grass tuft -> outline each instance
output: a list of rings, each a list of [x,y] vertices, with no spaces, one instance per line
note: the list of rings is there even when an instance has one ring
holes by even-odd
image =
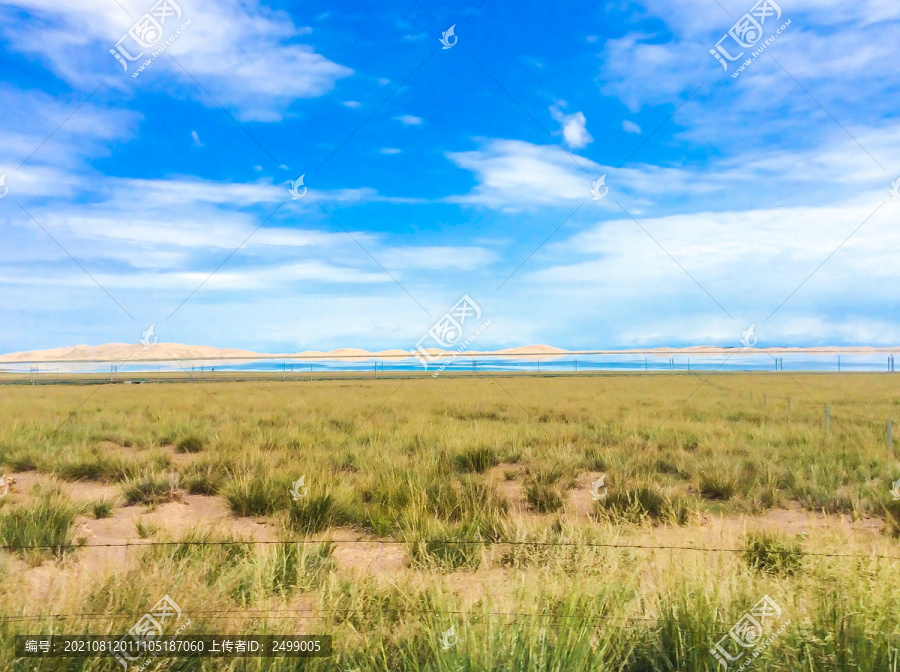
[[[539,513],[552,513],[561,509],[564,504],[563,491],[559,484],[563,474],[562,470],[555,468],[542,468],[530,472],[524,486],[524,492],[527,500]]]
[[[725,501],[731,499],[737,491],[738,485],[736,478],[732,475],[723,471],[711,471],[700,475],[699,489],[702,496],[707,499]]]
[[[670,495],[654,485],[646,485],[632,488],[611,490],[605,498],[594,502],[594,509],[597,514],[613,521],[640,524],[646,521],[657,522],[668,522],[679,525],[685,524],[690,518],[691,508],[685,498],[679,495]]]
[[[160,526],[158,522],[152,520],[148,521],[143,518],[139,518],[135,524],[135,528],[139,537],[143,539],[153,536],[160,530]]]
[[[181,453],[198,453],[203,449],[204,443],[202,439],[194,434],[180,437],[175,446],[176,452]]]
[[[156,472],[147,472],[142,476],[126,483],[123,490],[123,495],[127,505],[144,504],[156,505],[177,499],[178,493],[179,478],[178,474],[160,474]]]
[[[111,517],[115,511],[116,503],[113,499],[105,498],[95,502],[90,506],[95,519],[102,519]]]
[[[230,481],[223,487],[223,493],[231,508],[232,512],[239,516],[266,516],[288,507],[290,501],[290,490],[288,485],[282,481],[259,475],[241,476]]]
[[[0,514],[0,544],[10,546],[32,564],[38,564],[49,555],[59,557],[65,554],[74,542],[74,523],[77,516],[83,512],[84,507],[72,501],[57,490],[47,490],[38,494],[36,500],[29,505],[12,508]]]
[[[465,473],[483,473],[498,463],[499,459],[495,450],[487,446],[480,446],[471,448],[456,454],[452,458],[452,464],[455,471]]]
[[[321,494],[310,494],[298,500],[291,500],[288,510],[288,519],[290,528],[302,534],[310,534],[322,531],[342,522],[344,517],[335,497],[330,492]]]
[[[756,530],[748,533],[745,538],[743,556],[749,567],[764,573],[779,575],[792,575],[801,567],[801,550],[800,543],[789,539],[774,532]]]

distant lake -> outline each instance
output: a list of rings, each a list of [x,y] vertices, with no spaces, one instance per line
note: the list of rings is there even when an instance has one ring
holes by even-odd
[[[776,356],[757,350],[753,355],[739,349],[734,355],[685,356],[661,357],[652,355],[616,354],[539,357],[498,357],[462,355],[429,363],[427,372],[416,359],[384,359],[376,358],[347,360],[311,359],[260,360],[239,362],[181,361],[179,365],[172,362],[132,361],[117,365],[120,373],[206,371],[237,372],[354,372],[377,371],[394,372],[413,371],[434,373],[440,370],[455,373],[484,371],[511,372],[546,372],[550,373],[579,372],[701,371],[758,372],[776,370]],[[831,372],[888,372],[889,354],[847,355],[813,355],[800,353],[779,355],[777,368],[787,371]],[[7,364],[0,365],[0,372],[29,373],[35,367],[39,373],[59,371],[63,373],[109,373],[114,365],[107,362],[44,362]]]

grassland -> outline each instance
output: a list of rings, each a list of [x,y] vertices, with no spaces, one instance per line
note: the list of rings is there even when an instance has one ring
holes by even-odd
[[[112,659],[15,659],[10,640],[16,634],[124,634],[164,593],[175,599],[191,622],[186,634],[332,634],[336,653],[327,659],[164,659],[148,670],[616,670],[620,671],[719,670],[709,649],[766,594],[780,606],[783,628],[748,670],[900,670],[900,503],[890,495],[900,465],[886,447],[884,420],[900,415],[900,392],[892,375],[771,374],[508,377],[71,386],[0,386],[0,470],[11,484],[0,511],[0,668],[12,670],[121,670]]]

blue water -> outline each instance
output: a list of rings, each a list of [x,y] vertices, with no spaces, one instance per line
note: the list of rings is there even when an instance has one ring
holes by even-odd
[[[427,372],[416,359],[363,359],[351,361],[323,360],[261,360],[238,363],[216,364],[212,362],[182,361],[179,365],[169,362],[130,362],[119,365],[116,370],[121,373],[194,371],[198,373],[211,371],[230,372],[283,372],[292,374],[335,372],[376,372],[395,372],[412,371],[430,373],[441,371],[460,374],[482,371],[522,371],[555,373],[601,371],[613,372],[668,371],[738,371],[759,372],[776,370],[775,357],[761,352],[749,355],[740,350],[741,354],[706,356],[676,356],[672,358],[653,356],[621,355],[509,358],[463,356],[429,364]],[[830,355],[779,355],[778,369],[789,371],[836,372],[888,372],[888,355]],[[0,371],[27,373],[34,369],[42,373],[58,371],[62,373],[110,373],[110,363],[88,362],[80,363],[62,362],[58,363],[46,362],[39,365],[21,364],[4,365]]]

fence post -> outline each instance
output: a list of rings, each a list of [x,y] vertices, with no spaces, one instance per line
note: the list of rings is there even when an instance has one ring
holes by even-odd
[[[791,406],[792,402],[790,397],[788,397],[787,401],[787,405],[788,409],[791,409]]]
[[[830,430],[830,422],[831,418],[830,413],[830,405],[826,404],[825,408],[826,428],[826,432]]]

